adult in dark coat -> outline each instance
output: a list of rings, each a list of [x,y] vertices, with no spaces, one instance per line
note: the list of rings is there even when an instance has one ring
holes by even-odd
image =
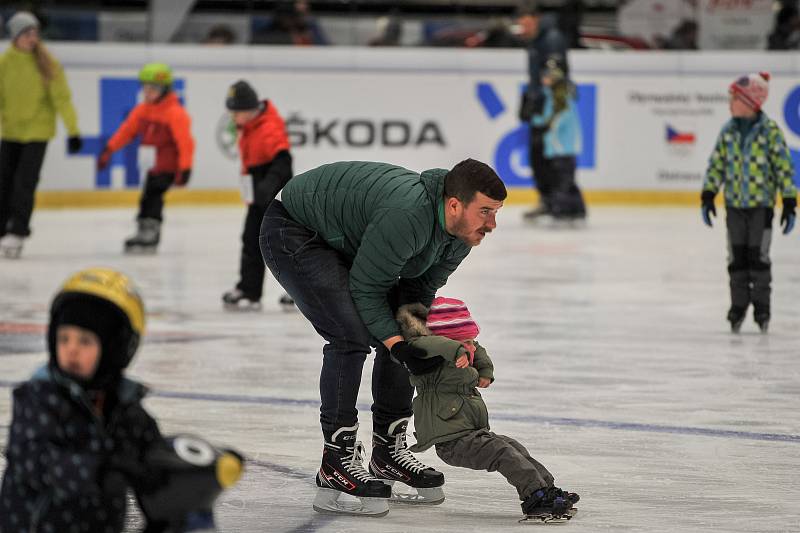
[[[544,16],[534,3],[529,2],[519,6],[517,22],[520,37],[525,45],[528,57],[528,68],[529,80],[527,90],[523,95],[519,116],[521,121],[528,123],[533,115],[541,112],[545,99],[541,78],[548,60],[553,60],[559,65],[567,78],[570,76],[567,58],[567,41],[557,26],[555,18]],[[544,155],[544,138],[547,128],[532,126],[530,132],[530,152],[529,159],[533,172],[535,184],[540,196],[540,206],[525,214],[526,218],[536,217],[551,212],[551,197],[556,185],[547,178],[554,173],[548,172]]]

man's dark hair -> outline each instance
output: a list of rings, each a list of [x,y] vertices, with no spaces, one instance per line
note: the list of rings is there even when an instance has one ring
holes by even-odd
[[[485,163],[472,159],[466,159],[455,165],[445,176],[444,189],[444,198],[455,197],[464,204],[470,203],[474,198],[477,192],[483,193],[490,198],[497,201],[503,201],[507,196],[507,191],[505,185],[493,169]]]
[[[523,0],[517,5],[516,12],[516,17],[531,16],[539,16],[541,13],[538,4],[535,0]]]

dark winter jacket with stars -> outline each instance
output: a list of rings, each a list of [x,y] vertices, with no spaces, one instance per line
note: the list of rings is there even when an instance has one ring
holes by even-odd
[[[0,493],[0,529],[3,533],[34,532],[68,533],[73,532],[119,532],[123,530],[127,505],[126,492],[128,483],[120,475],[110,474],[112,459],[120,459],[129,466],[142,458],[146,450],[163,442],[155,421],[139,403],[147,391],[144,386],[123,377],[114,394],[110,394],[102,418],[96,415],[84,390],[75,383],[43,367],[32,378],[15,389],[13,395],[13,416],[7,447],[7,465]]]

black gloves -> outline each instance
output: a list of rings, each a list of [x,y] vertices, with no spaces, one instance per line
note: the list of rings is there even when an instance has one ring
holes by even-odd
[[[783,209],[780,221],[781,225],[783,228],[783,234],[785,235],[791,232],[794,227],[796,220],[796,216],[795,212],[797,204],[796,198],[783,198]]]
[[[182,170],[175,173],[174,182],[175,185],[180,187],[185,186],[188,182],[190,178],[191,174],[191,169],[185,169],[187,170]]]
[[[716,209],[714,203],[715,192],[708,190],[703,190],[701,196],[701,203],[702,201],[701,211],[704,223],[708,226],[712,228],[711,214],[715,217],[717,216]]]
[[[144,462],[117,454],[112,456],[100,468],[101,486],[105,489],[123,486],[131,486],[136,492],[153,492],[159,489],[164,483],[163,475],[158,468],[152,467]]]
[[[81,149],[83,145],[82,140],[79,136],[72,136],[68,138],[67,145],[67,150],[69,154],[73,154],[78,153]]]
[[[545,98],[543,93],[539,90],[536,94],[532,94],[525,90],[522,95],[518,113],[518,117],[521,122],[528,123],[534,115],[542,112],[544,105]]]
[[[393,345],[390,352],[391,356],[401,363],[412,375],[423,375],[432,372],[442,364],[444,360],[441,356],[437,356],[430,358],[423,358],[428,354],[425,350],[415,347],[404,341],[399,341]]]

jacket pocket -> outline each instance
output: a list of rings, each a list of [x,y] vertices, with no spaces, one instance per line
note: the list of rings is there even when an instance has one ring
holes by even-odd
[[[444,420],[449,420],[460,412],[464,403],[464,399],[459,396],[454,396],[449,398],[440,405],[437,412],[438,417]]]

